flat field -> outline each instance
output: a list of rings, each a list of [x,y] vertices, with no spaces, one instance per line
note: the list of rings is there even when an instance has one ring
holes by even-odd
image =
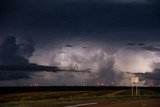
[[[63,107],[67,106],[74,107],[103,107],[129,107],[127,106],[134,107],[144,107],[142,106],[149,107],[159,107],[160,105],[160,94],[159,87],[143,87],[139,88],[137,96],[133,95],[131,95],[131,87],[1,87],[0,90],[1,90],[0,97],[0,107]],[[87,103],[92,104],[93,102],[93,105],[87,105]]]

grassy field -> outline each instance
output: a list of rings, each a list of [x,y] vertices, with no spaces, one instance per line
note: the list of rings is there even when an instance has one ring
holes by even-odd
[[[132,99],[132,100],[143,99],[160,99],[160,92],[156,90],[157,91],[153,90],[140,89],[138,94],[140,95],[136,96],[132,96],[131,93],[131,89],[125,89],[111,90],[107,89],[109,90],[101,90],[91,91],[87,90],[81,91],[77,90],[79,91],[47,91],[41,92],[43,91],[37,92],[22,92],[18,93],[14,92],[15,93],[10,93],[0,94],[0,107],[5,107],[19,105],[26,105],[31,104],[35,106],[34,104],[38,104],[38,107],[40,103],[40,105],[48,104],[55,105],[60,105],[73,104],[79,102],[90,102],[97,101],[95,102],[108,101],[118,101],[119,99],[123,100],[127,100]],[[55,107],[57,106],[52,106]],[[42,107],[44,107],[43,105]]]

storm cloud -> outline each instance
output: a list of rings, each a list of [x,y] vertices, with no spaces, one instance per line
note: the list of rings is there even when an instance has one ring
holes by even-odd
[[[13,36],[10,36],[6,37],[0,46],[0,80],[24,79],[30,78],[30,74],[31,72],[44,71],[49,71],[56,72],[61,70],[57,67],[52,67],[40,65],[29,63],[28,57],[29,59],[30,55],[31,57],[34,50],[33,44],[28,44],[30,43],[24,44],[20,44],[16,43],[16,38]]]
[[[41,43],[45,43],[54,39],[58,40],[70,38],[80,37],[84,38],[95,39],[95,40],[100,39],[104,41],[135,41],[140,40],[138,41],[158,40],[160,32],[159,33],[160,24],[159,17],[160,19],[159,12],[159,6],[151,3],[147,4],[132,3],[126,4],[116,3],[100,2],[96,0],[94,1],[89,0],[85,1],[74,0],[56,1],[39,1],[14,0],[9,5],[7,1],[2,2],[3,6],[1,17],[1,33],[6,35],[10,34],[14,34],[21,37],[22,35],[26,38],[31,37],[34,41],[38,41]]]
[[[34,53],[35,54],[31,57],[30,61],[38,64],[49,65],[55,65],[62,68],[67,69],[74,69],[80,71],[84,69],[90,70],[90,72],[83,72],[75,73],[77,72],[69,73],[60,73],[60,72],[54,75],[48,75],[48,73],[47,72],[42,74],[44,78],[46,78],[52,81],[54,81],[55,84],[58,84],[58,82],[61,82],[65,84],[71,85],[75,84],[76,81],[77,83],[77,85],[81,85],[85,83],[86,84],[91,85],[95,85],[95,82],[106,82],[110,83],[112,82],[119,83],[123,78],[123,73],[121,72],[117,72],[114,68],[115,61],[113,55],[110,53],[106,51],[101,47],[98,46],[98,44],[83,44],[84,45],[86,46],[87,45],[87,49],[82,48],[82,43],[80,46],[80,43],[76,43],[78,44],[72,44],[75,46],[71,48],[69,48],[63,45],[62,46],[61,48],[54,48],[54,50],[51,46],[49,49],[44,48]],[[59,51],[65,51],[65,53],[59,53]],[[97,47],[89,47],[91,46],[95,46],[97,45]],[[48,51],[43,51],[43,50],[47,50]],[[43,60],[43,62],[40,61]],[[54,76],[57,75],[59,76]]]
[[[64,69],[54,66],[39,65],[35,63],[30,63],[29,59],[32,55],[35,50],[33,44],[28,42],[24,43],[21,44],[17,43],[17,41],[16,37],[12,36],[7,36],[4,40],[0,46],[0,71],[1,75],[0,80],[10,80],[23,79],[27,79],[31,77],[31,74],[34,75],[34,72],[40,72],[44,71],[51,72],[65,71],[76,72],[87,72],[89,73],[91,69],[83,69],[79,70],[79,71],[73,68],[69,69]]]
[[[13,0],[1,0],[0,3],[0,44],[1,42],[0,51],[0,64],[14,64],[14,67],[6,67],[9,69],[18,69],[18,74],[16,70],[11,72],[8,70],[1,80],[13,78],[28,78],[33,77],[27,81],[35,81],[37,80],[44,84],[51,80],[58,84],[60,79],[62,84],[72,84],[73,80],[81,83],[95,81],[120,81],[125,79],[123,73],[128,71],[133,73],[138,72],[142,73],[151,72],[159,66],[153,66],[160,62],[159,50],[158,43],[160,39],[160,15],[159,0],[58,0]],[[24,66],[22,65],[31,65],[39,68],[42,65],[47,67],[53,66],[64,70],[83,71],[87,70],[92,73],[81,73],[71,72],[73,73],[63,72],[54,73],[52,72],[37,72],[41,69],[36,69],[34,74],[31,73],[32,70],[21,72],[20,71]],[[18,38],[16,42],[15,37],[8,37],[8,40],[3,41],[7,35],[14,35]],[[0,67],[4,69],[4,65]]]
[[[141,80],[145,80],[146,83],[150,81],[154,82],[153,83],[152,85],[156,85],[160,83],[160,69],[157,69],[157,68],[153,70],[153,72],[139,73],[134,73],[134,75],[139,76]]]
[[[20,47],[16,42],[16,38],[13,36],[9,36],[7,37],[6,37],[0,46],[0,64],[3,65],[1,64],[8,65],[21,65],[28,64],[29,62],[28,60],[23,57],[24,56],[28,54],[27,52],[24,52],[22,57],[19,52],[20,48]],[[34,48],[30,48],[31,50]],[[29,49],[28,51],[30,51]]]
[[[160,51],[160,47],[153,46],[149,46],[147,47],[142,47],[146,50],[151,51]]]

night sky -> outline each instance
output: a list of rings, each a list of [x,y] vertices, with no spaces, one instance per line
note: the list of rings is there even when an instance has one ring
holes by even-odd
[[[36,83],[40,85],[94,85],[97,83],[101,83],[130,85],[130,81],[129,78],[134,75],[138,75],[141,80],[141,86],[149,82],[157,84],[160,84],[160,0],[1,0],[0,3],[0,86],[21,85],[30,85]]]

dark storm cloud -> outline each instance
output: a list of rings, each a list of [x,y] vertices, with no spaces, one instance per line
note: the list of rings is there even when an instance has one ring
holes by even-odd
[[[139,46],[145,46],[145,44],[143,43],[138,43]]]
[[[134,47],[137,48],[135,47],[142,49],[142,50],[146,50],[155,52],[159,52],[160,51],[160,47],[159,43],[156,43],[155,41],[154,45],[150,44],[140,43],[129,43],[126,45]]]
[[[0,64],[3,65],[1,64],[8,65],[24,65],[29,63],[29,61],[22,56],[21,57],[19,53],[20,47],[17,43],[16,45],[16,38],[13,36],[8,36],[8,37],[4,39],[4,40],[0,46]],[[28,52],[22,54],[24,55],[24,56],[28,54]],[[29,50],[28,50],[29,52],[31,51]],[[32,47],[31,50],[33,49]]]
[[[74,47],[71,45],[64,45],[67,47]]]
[[[143,43],[129,43],[126,45],[134,46],[138,45],[141,46],[145,46],[145,44]]]
[[[83,47],[81,48],[86,49],[88,47]]]
[[[151,3],[153,3],[157,4],[158,3],[159,5],[160,1],[158,0],[145,0]]]
[[[156,70],[155,68],[153,72],[139,73],[135,73],[135,75],[140,76],[138,77],[142,78],[142,80],[151,80],[155,82],[155,83],[159,83],[160,81],[160,69],[156,68]]]
[[[63,70],[58,67],[54,66],[50,66],[38,65],[33,63],[29,63],[29,62],[28,58],[31,57],[34,51],[34,47],[32,43],[28,42],[21,44],[16,43],[16,37],[12,36],[7,36],[9,37],[6,37],[0,46],[0,80],[11,80],[22,79],[26,79],[30,78],[31,74],[32,73],[45,71],[52,72],[64,71],[75,72],[87,72],[89,73],[91,69],[87,69],[81,70],[80,71],[72,69],[68,70]]]
[[[0,70],[5,71],[25,71],[32,72],[36,71],[34,72],[39,71],[51,71],[52,72],[63,71],[61,70],[57,67],[50,66],[46,66],[33,64],[29,64],[27,65],[0,65]]]
[[[157,45],[153,45],[141,43],[136,44],[138,43],[129,43],[126,45],[135,47],[139,46],[140,49],[141,47],[141,49],[155,52],[159,52],[160,51],[160,47],[157,43]]]
[[[143,49],[151,51],[156,51],[154,52],[159,51],[160,51],[160,47],[149,46],[147,47],[143,47]]]
[[[82,73],[91,73],[92,71],[92,69],[91,68],[86,68],[88,69],[79,70],[71,69],[69,70],[65,70],[67,71],[76,72],[79,73],[77,72]]]
[[[34,70],[36,71],[40,70],[40,65],[30,65],[28,58],[30,58],[34,51],[41,51],[40,53],[47,51],[43,59],[51,60],[53,63],[52,57],[49,57],[50,48],[56,43],[59,45],[59,41],[71,40],[72,41],[63,43],[64,48],[66,43],[72,43],[73,48],[76,47],[73,42],[78,42],[73,39],[79,37],[84,42],[95,40],[101,42],[107,43],[110,42],[115,45],[117,42],[125,41],[125,43],[137,43],[135,44],[143,49],[141,50],[152,50],[157,51],[156,47],[148,48],[151,46],[145,46],[136,44],[139,43],[149,41],[154,42],[159,41],[160,37],[160,19],[160,15],[159,0],[46,0],[0,0],[0,38],[2,39],[9,34],[13,34],[22,39],[26,39],[31,38],[33,42],[18,43],[12,42],[12,46],[7,48],[3,48],[7,45],[1,46],[0,56],[1,60],[0,63],[7,64],[16,64],[19,66],[8,67],[5,73],[0,71],[1,75],[1,80],[9,79],[30,78],[30,74],[33,70],[32,68],[28,71],[20,71],[23,67],[30,66],[35,66]],[[106,80],[113,79],[118,80],[122,77],[116,74],[112,66],[105,66],[103,63],[100,72],[99,77],[101,80],[105,80],[105,76],[109,79]],[[87,45],[82,45],[83,50],[88,50],[91,48]],[[69,53],[65,51],[60,51],[63,55]],[[43,49],[43,46],[49,47],[47,49]],[[37,57],[38,62],[41,57]],[[44,66],[43,70],[44,69],[49,69]],[[76,60],[77,56],[72,59]],[[112,48],[112,44],[110,50],[114,50]],[[91,61],[93,63],[96,58]],[[48,62],[44,60],[44,64]],[[111,65],[115,63],[111,61]],[[4,65],[0,67],[4,69]],[[12,68],[12,72],[8,70]],[[105,44],[104,47],[109,44]],[[2,50],[6,50],[3,53]],[[6,57],[7,54],[10,57]],[[98,63],[102,61],[97,61]]]
[[[0,46],[0,80],[2,80],[23,79],[30,78],[31,75],[30,74],[35,72],[46,71],[54,72],[61,71],[60,68],[52,66],[46,66],[29,63],[29,60],[26,58],[29,58],[32,54],[34,51],[34,47],[32,43],[30,45],[28,41],[27,44],[17,44],[16,42],[16,38],[13,36],[9,36],[7,37],[6,37]],[[73,72],[79,72],[75,70],[74,70],[69,70]],[[83,70],[85,71],[78,71],[80,72],[85,72],[90,70]],[[65,71],[64,69],[63,71]]]
[[[34,44],[31,42],[28,42],[19,44],[20,46],[19,45],[20,48],[19,53],[20,55],[26,57],[24,58],[28,58],[32,56],[34,51],[35,51]]]
[[[128,45],[132,46],[136,44],[134,43],[128,43],[127,45]]]
[[[160,14],[158,6],[153,3],[144,4],[140,3],[129,3],[125,4],[104,2],[106,0],[99,1],[93,0],[95,1],[89,0],[85,1],[85,0],[79,1],[81,0],[69,0],[55,1],[57,0],[51,1],[52,0],[47,1],[43,0],[39,1],[35,0],[34,1],[28,0],[17,0],[10,2],[4,1],[4,5],[2,6],[1,19],[2,25],[1,23],[1,28],[4,29],[3,34],[11,33],[23,35],[24,37],[28,36],[34,39],[38,37],[42,37],[34,41],[47,40],[66,38],[71,38],[77,36],[85,37],[95,39],[99,38],[103,40],[135,40],[133,41],[139,40],[143,41],[144,40],[155,40],[159,39],[160,32],[158,32],[160,25]],[[83,34],[80,32],[85,32]],[[136,1],[138,0],[131,0]],[[139,1],[145,1],[141,0]],[[114,0],[117,1],[119,0]]]
[[[12,80],[25,79],[31,79],[31,77],[30,73],[23,71],[1,71],[0,69],[0,79],[1,81],[6,80]]]

